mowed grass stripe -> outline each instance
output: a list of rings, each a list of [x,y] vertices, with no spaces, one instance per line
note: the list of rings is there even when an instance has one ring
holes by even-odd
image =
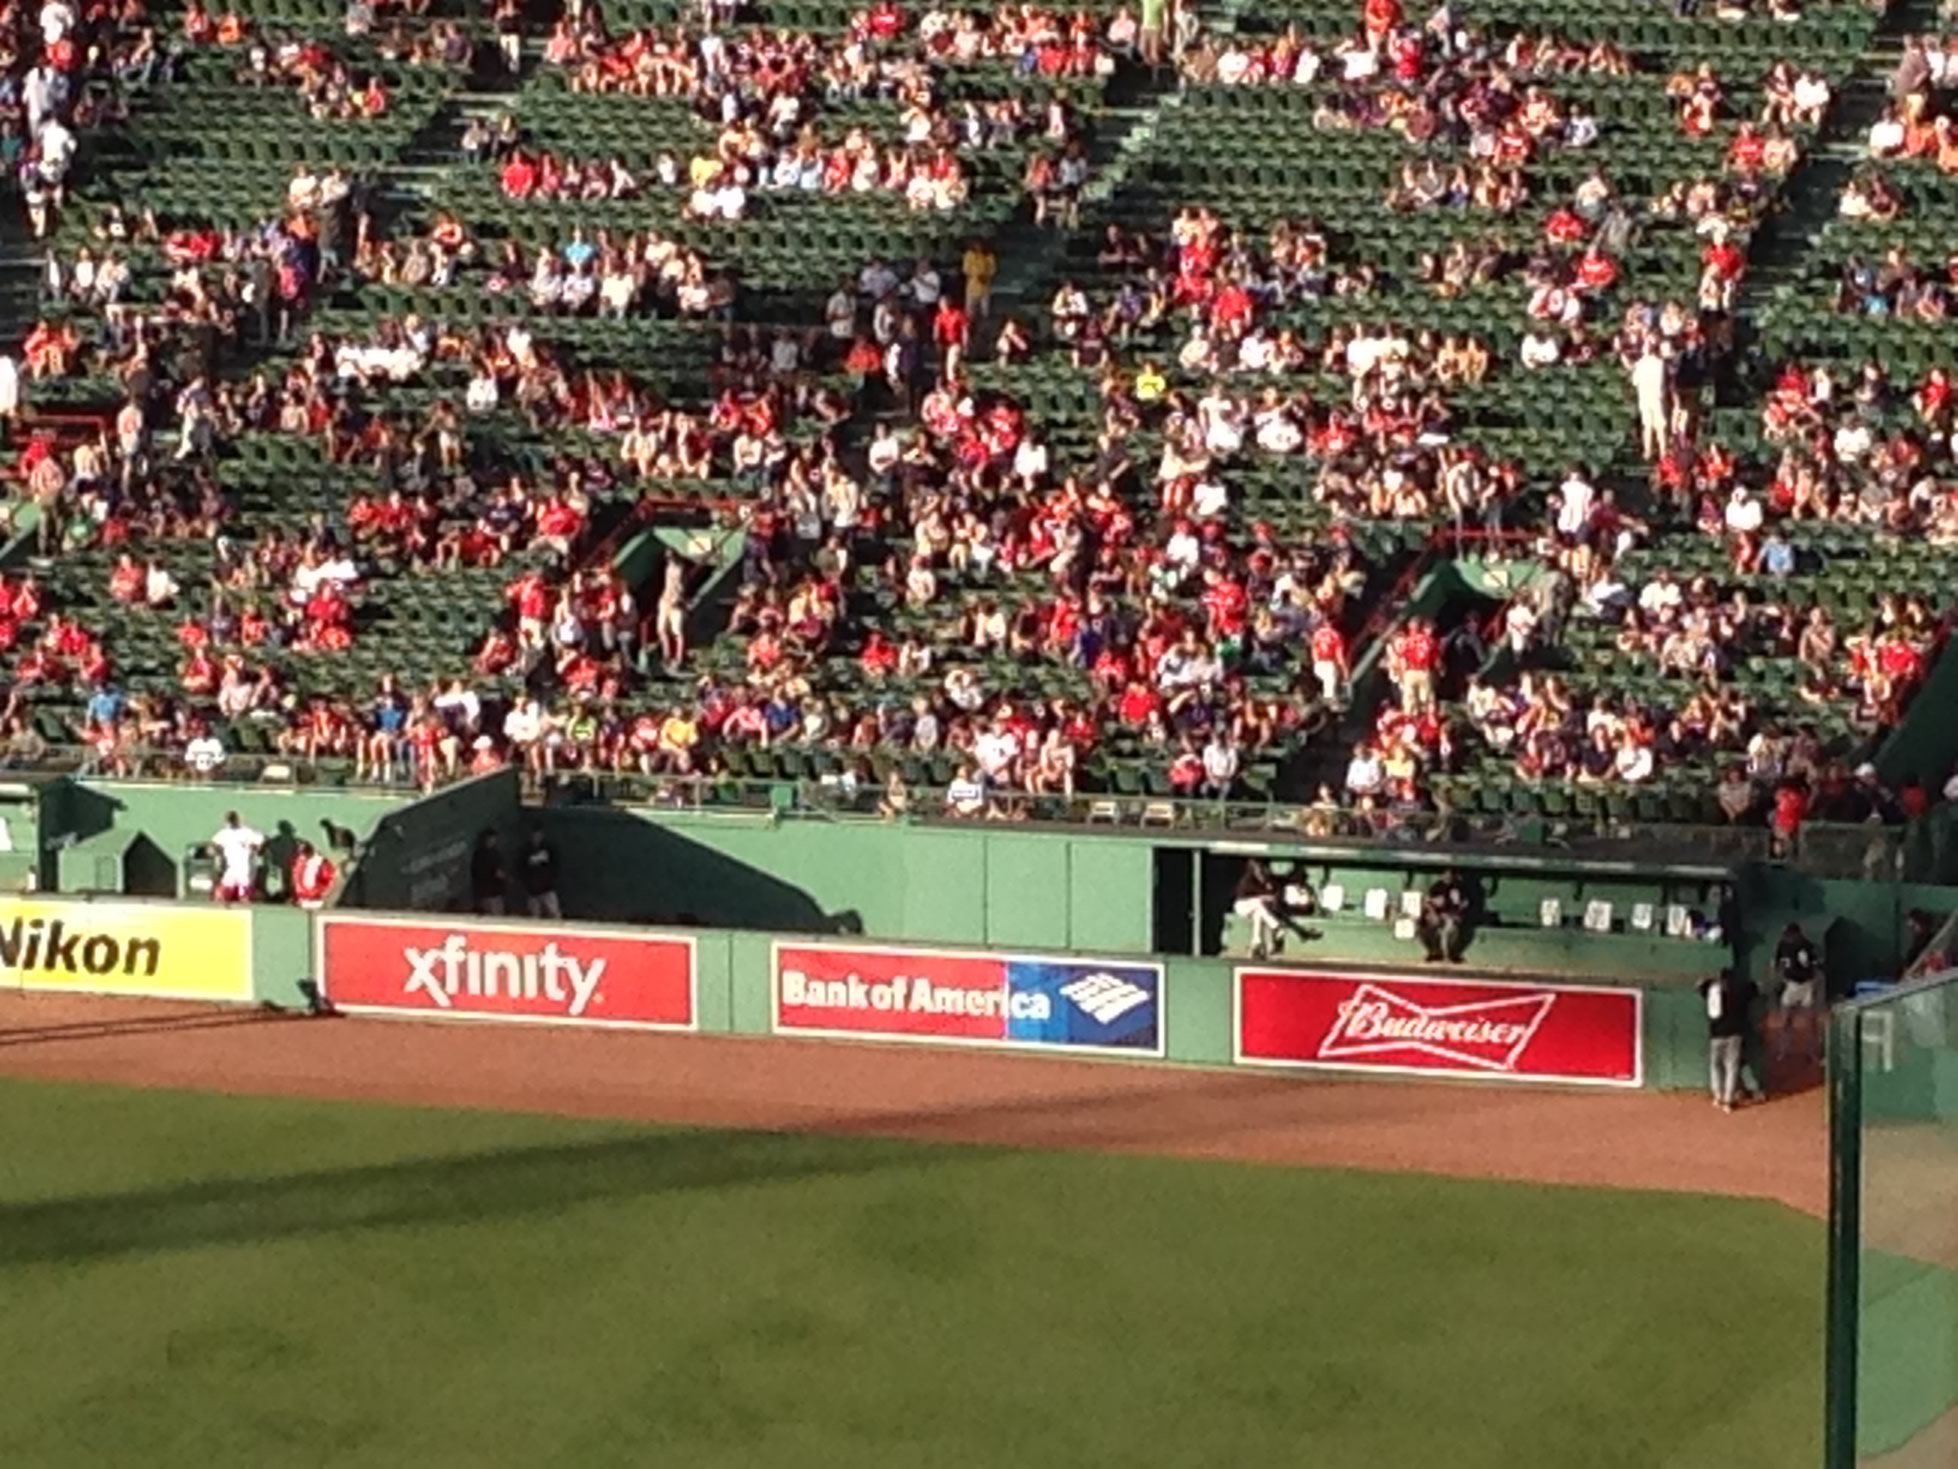
[[[1822,1229],[1775,1205],[1363,1174],[791,1136],[673,1131],[525,1116],[4,1083],[0,1090],[0,1359],[9,1365],[0,1461],[12,1465],[380,1465],[991,1466],[1310,1464],[1322,1469],[1793,1464],[1816,1461]]]

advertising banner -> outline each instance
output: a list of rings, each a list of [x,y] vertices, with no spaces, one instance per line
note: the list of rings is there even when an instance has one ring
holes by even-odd
[[[247,911],[186,906],[166,903],[102,902],[0,897],[0,985],[24,989],[220,1001],[252,1000],[251,919]]]
[[[693,1029],[696,1023],[694,942],[690,938],[568,926],[531,926],[469,920],[446,924],[435,919],[332,916],[319,919],[320,982],[327,998],[341,1010],[648,1029]]]
[[[1642,1083],[1642,996],[1632,989],[1244,968],[1235,971],[1235,1053],[1242,1063],[1358,1071],[1635,1087]]]
[[[1120,1052],[1140,1056],[1161,1056],[1164,1045],[1162,969],[1157,965],[1090,959],[1063,960],[995,953],[832,944],[776,944],[773,965],[773,1025],[776,1033]]]

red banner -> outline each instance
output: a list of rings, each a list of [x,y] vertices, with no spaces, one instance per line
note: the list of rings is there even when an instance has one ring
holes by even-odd
[[[779,945],[776,950],[776,1030],[933,1037],[943,1039],[998,1040],[1005,1035],[1006,982],[1002,965],[991,957],[931,953],[927,951]],[[933,1002],[914,1008],[909,997],[918,977],[924,978]]]
[[[1236,1056],[1244,1063],[1316,1068],[1636,1087],[1642,1083],[1642,1010],[1638,990],[1241,968],[1236,975]]]
[[[693,1029],[696,1023],[694,945],[691,939],[575,927],[330,916],[320,919],[321,985],[330,1002],[344,1010],[655,1029]]]

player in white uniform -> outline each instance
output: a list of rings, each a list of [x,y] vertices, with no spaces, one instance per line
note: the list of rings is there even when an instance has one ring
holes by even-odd
[[[225,823],[210,841],[222,860],[215,896],[219,902],[250,902],[254,896],[256,887],[256,863],[266,840],[261,833],[243,824],[235,811],[226,814]]]

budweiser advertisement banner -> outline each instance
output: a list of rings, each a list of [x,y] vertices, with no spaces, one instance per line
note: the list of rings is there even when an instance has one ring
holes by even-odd
[[[831,944],[778,944],[773,953],[773,1023],[777,1033],[1118,1052],[1151,1057],[1164,1054],[1161,966],[1094,959],[1059,960],[991,953]]]
[[[341,1010],[651,1029],[692,1029],[696,1024],[694,943],[690,938],[561,925],[533,926],[487,922],[327,916],[319,920],[320,981],[327,997]]]
[[[1634,1087],[1642,1083],[1642,1000],[1638,990],[1246,968],[1236,971],[1236,1057],[1246,1064]]]

